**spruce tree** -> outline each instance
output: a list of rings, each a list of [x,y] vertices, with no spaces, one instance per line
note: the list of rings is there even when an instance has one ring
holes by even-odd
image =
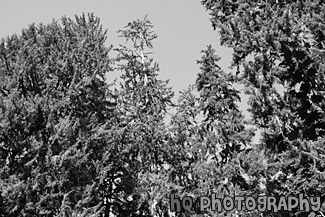
[[[113,205],[112,209],[113,213],[123,216],[139,216],[154,215],[160,194],[154,192],[159,191],[163,194],[167,193],[159,189],[163,187],[162,180],[163,161],[164,147],[167,141],[167,133],[165,123],[165,117],[168,107],[172,105],[171,101],[173,94],[170,87],[167,86],[168,81],[163,81],[158,78],[159,67],[150,56],[149,49],[153,48],[152,41],[157,37],[152,30],[153,26],[146,16],[143,20],[134,20],[128,24],[125,28],[119,31],[121,37],[127,41],[132,43],[130,48],[124,44],[117,48],[116,69],[122,71],[120,86],[116,91],[117,98],[116,119],[116,128],[111,133],[115,135],[109,142],[119,151],[114,152],[114,164],[118,165],[110,169],[116,169],[115,174],[120,174],[120,177],[114,177],[115,184],[113,197],[109,199]],[[113,162],[109,157],[106,161]]]
[[[202,51],[203,55],[201,59],[197,62],[200,66],[200,73],[198,73],[195,85],[191,85],[180,97],[177,106],[177,111],[172,120],[171,126],[172,136],[172,142],[170,146],[170,155],[168,161],[171,166],[170,173],[170,179],[172,183],[172,192],[176,194],[180,199],[186,196],[190,196],[196,199],[201,196],[209,196],[215,193],[220,199],[227,195],[232,195],[235,190],[239,194],[240,188],[246,187],[251,183],[246,183],[247,177],[245,170],[239,167],[237,161],[241,153],[249,150],[251,141],[255,130],[247,128],[247,124],[242,113],[237,106],[240,100],[239,91],[235,89],[236,77],[230,73],[225,73],[218,64],[219,58],[215,53],[215,51],[210,44],[206,50]],[[200,213],[199,207],[193,207],[192,213]],[[210,214],[214,212],[210,210],[206,211]]]
[[[105,151],[105,142],[100,131],[104,125],[109,124],[114,107],[105,79],[105,73],[111,70],[111,61],[108,55],[110,50],[104,45],[106,38],[106,32],[102,29],[99,19],[92,14],[87,15],[75,16],[75,21],[66,17],[62,17],[61,22],[56,20],[47,25],[41,24],[37,25],[33,24],[22,30],[21,35],[14,35],[2,40],[0,48],[0,169],[1,212],[6,216],[83,216],[91,214],[99,216],[102,211],[102,197],[99,193],[99,184],[98,177],[101,172],[97,165]]]
[[[270,196],[297,195],[302,193],[305,197],[319,195],[324,195],[324,158],[322,157],[325,132],[325,104],[324,95],[325,91],[324,68],[324,38],[325,34],[324,25],[324,1],[233,1],[203,0],[202,3],[209,13],[213,27],[219,30],[222,44],[233,49],[233,66],[237,68],[238,79],[246,85],[246,93],[250,95],[249,103],[252,120],[257,128],[262,132],[260,144],[254,152],[264,152],[268,157],[268,161],[263,171],[256,173],[256,178],[260,177],[266,181],[266,194]],[[292,212],[280,212],[280,215],[291,215],[306,216],[310,214],[321,214],[317,212],[300,212],[296,210]],[[254,162],[245,161],[253,168]],[[325,197],[321,196],[321,204]]]

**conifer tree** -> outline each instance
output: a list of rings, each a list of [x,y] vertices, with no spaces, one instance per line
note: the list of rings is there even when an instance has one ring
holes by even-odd
[[[295,195],[302,193],[305,197],[324,194],[324,158],[322,157],[325,132],[325,109],[324,52],[325,48],[324,39],[325,34],[324,25],[325,6],[324,1],[261,1],[203,0],[202,3],[209,13],[213,27],[219,30],[221,37],[221,44],[233,48],[233,66],[237,68],[238,77],[246,86],[246,93],[250,95],[249,104],[253,122],[262,132],[260,144],[256,149],[265,153],[269,160],[263,170],[255,174],[266,180],[266,194],[270,196]],[[310,214],[322,214],[318,213],[293,211],[280,213],[280,215],[291,215],[306,216]],[[254,168],[254,162],[249,162],[249,167]],[[320,201],[324,203],[324,197],[322,196]]]
[[[172,120],[173,143],[170,146],[170,151],[169,164],[171,165],[170,178],[173,190],[180,198],[189,195],[195,198],[202,196],[208,196],[214,193],[221,198],[225,195],[230,195],[231,191],[238,189],[247,187],[250,183],[246,183],[248,177],[244,169],[239,168],[236,160],[243,151],[249,150],[254,131],[246,127],[247,124],[237,104],[240,99],[239,92],[234,87],[236,80],[235,76],[229,73],[225,73],[218,64],[219,58],[215,53],[215,51],[210,44],[206,50],[202,51],[203,55],[198,62],[201,71],[198,75],[195,85],[191,85],[188,90],[182,93],[179,99],[176,113]],[[198,206],[193,212],[200,213]]]
[[[163,81],[158,78],[158,73],[159,69],[158,64],[153,62],[148,49],[153,49],[152,41],[157,37],[152,30],[153,26],[146,16],[142,21],[138,19],[131,22],[123,29],[119,31],[121,37],[132,43],[132,48],[122,45],[116,49],[118,53],[116,60],[117,64],[117,69],[122,72],[120,87],[116,94],[117,95],[116,122],[117,124],[116,131],[111,131],[115,136],[110,140],[113,146],[117,148],[120,152],[115,152],[116,155],[114,163],[118,165],[116,173],[120,174],[114,190],[114,197],[110,199],[115,206],[112,209],[115,214],[123,216],[139,216],[152,215],[159,196],[155,194],[155,182],[160,182],[160,178],[163,162],[163,152],[167,136],[166,127],[164,121],[168,106],[172,105],[171,101],[173,94],[170,87],[167,86],[168,81]],[[108,157],[107,161],[111,161]]]
[[[59,21],[54,20],[48,25],[31,25],[22,31],[21,35],[15,35],[2,40],[0,48],[0,170],[1,212],[6,216],[87,216],[91,214],[99,216],[102,211],[102,197],[99,193],[99,183],[98,178],[100,171],[97,165],[105,151],[105,143],[100,132],[102,126],[108,125],[114,108],[105,80],[105,73],[111,70],[110,66],[111,61],[108,55],[110,48],[105,47],[106,33],[101,27],[99,18],[90,13],[87,18],[84,14],[74,20],[64,17]]]

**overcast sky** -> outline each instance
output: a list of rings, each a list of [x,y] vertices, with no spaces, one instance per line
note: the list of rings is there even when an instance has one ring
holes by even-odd
[[[189,84],[193,84],[199,69],[196,62],[201,56],[200,51],[204,49],[210,44],[217,50],[217,54],[222,57],[220,65],[227,70],[230,60],[230,49],[219,46],[218,32],[212,29],[208,14],[198,0],[166,0],[162,1],[154,0],[107,0],[97,1],[71,0],[67,1],[59,0],[54,1],[44,0],[33,0],[25,1],[12,0],[1,2],[0,15],[0,38],[5,37],[14,33],[21,33],[21,29],[26,27],[32,23],[48,23],[65,15],[72,18],[75,14],[80,15],[84,12],[92,12],[99,17],[104,28],[108,30],[108,39],[106,43],[116,45],[122,42],[118,39],[116,31],[124,27],[126,24],[134,19],[143,19],[146,14],[148,14],[148,19],[154,24],[154,30],[159,37],[154,41],[153,57],[160,67],[160,75],[162,79],[170,79],[170,84],[176,92],[186,88]]]
[[[220,65],[225,71],[229,71],[231,56],[231,49],[220,46],[218,32],[213,30],[207,13],[199,0],[110,0],[97,0],[93,1],[77,0],[70,0],[66,1],[60,0],[53,1],[45,0],[12,0],[1,2],[0,13],[0,38],[6,37],[15,33],[21,34],[22,28],[26,28],[30,23],[42,23],[46,24],[51,22],[53,18],[57,20],[65,15],[72,18],[83,13],[93,13],[100,18],[104,29],[108,29],[108,34],[107,45],[112,44],[117,47],[119,43],[124,43],[121,39],[117,37],[117,31],[127,25],[127,23],[135,19],[143,19],[146,14],[154,26],[154,30],[158,37],[153,43],[154,60],[159,63],[160,69],[160,78],[164,80],[170,79],[170,85],[175,92],[175,103],[180,91],[186,89],[190,84],[194,84],[199,67],[195,62],[202,56],[201,51],[211,44],[216,50],[217,55],[221,57]],[[248,117],[247,108],[247,97],[241,94],[242,100],[240,107]],[[116,73],[112,73],[108,78],[112,79],[120,75]]]

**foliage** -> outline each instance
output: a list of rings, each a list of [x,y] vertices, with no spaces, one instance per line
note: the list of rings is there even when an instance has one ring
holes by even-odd
[[[324,188],[315,188],[316,185],[322,186],[324,177],[322,173],[324,169],[322,159],[318,155],[323,152],[323,144],[325,132],[324,120],[325,115],[324,92],[324,60],[323,55],[325,47],[324,40],[324,1],[231,1],[205,0],[201,2],[209,12],[213,26],[219,29],[222,44],[233,48],[233,66],[237,66],[238,77],[246,86],[246,93],[250,95],[249,103],[253,121],[258,128],[262,130],[262,139],[259,147],[267,153],[269,166],[275,163],[277,172],[286,174],[274,182],[270,177],[263,175],[267,182],[267,195],[296,195],[303,192],[305,196],[324,194]],[[304,180],[312,180],[310,184],[306,183],[303,187],[298,184]],[[302,216],[307,213],[296,213]]]
[[[146,18],[130,22],[118,33],[127,43],[114,49],[116,57],[109,57],[112,47],[105,46],[106,33],[100,24],[100,20],[92,14],[76,16],[74,20],[64,17],[47,25],[31,25],[21,33],[1,40],[0,48],[0,216],[176,216],[170,210],[169,195],[174,192],[178,197],[191,196],[196,198],[214,193],[219,197],[227,195],[257,196],[264,195],[277,197],[302,194],[306,196],[321,195],[321,203],[325,200],[324,194],[325,90],[324,35],[325,5],[323,1],[293,1],[201,0],[202,4],[210,14],[213,27],[219,30],[222,44],[233,49],[232,66],[238,69],[230,73],[224,72],[218,64],[219,59],[211,45],[202,51],[202,58],[196,62],[200,67],[196,82],[181,93],[176,105],[172,104],[173,92],[167,82],[158,79],[159,66],[153,59],[150,51],[157,36],[153,31],[153,24]],[[303,216],[324,214],[323,208],[317,213],[295,211],[265,212],[261,213],[236,210],[219,215],[249,216]],[[251,119],[247,121],[237,105],[241,100],[237,84],[244,84],[249,100]],[[105,74],[114,70],[121,71],[120,85],[110,84],[105,80]],[[255,134],[252,126],[262,132],[258,144],[251,143]],[[173,106],[176,110],[168,124],[166,120],[167,112]],[[203,216],[216,216],[211,210],[201,214],[196,207],[192,210]]]
[[[110,49],[104,46],[106,31],[102,30],[99,19],[90,14],[87,18],[83,15],[74,21],[65,17],[61,18],[61,23],[54,21],[48,25],[31,25],[22,31],[22,36],[14,35],[1,42],[0,83],[1,92],[0,97],[1,104],[0,121],[0,163],[2,206],[2,211],[7,216],[78,216],[101,212],[101,198],[97,190],[99,184],[96,180],[100,172],[95,162],[101,160],[105,142],[99,132],[102,126],[108,124],[112,113],[114,104],[110,100],[108,86],[105,81],[105,73],[110,70],[111,61],[108,56]]]
[[[250,143],[254,134],[254,131],[245,127],[246,122],[236,103],[240,100],[239,92],[234,89],[235,78],[233,75],[223,72],[217,63],[220,58],[215,55],[215,50],[210,46],[203,51],[203,56],[198,62],[201,66],[201,71],[198,75],[195,86],[191,86],[188,90],[182,93],[179,100],[176,113],[172,120],[171,127],[173,134],[172,141],[169,152],[171,154],[168,159],[171,166],[170,179],[173,184],[174,192],[177,192],[180,198],[186,195],[194,197],[205,196],[215,193],[220,197],[226,194],[230,194],[230,190],[237,189],[240,183],[245,178],[244,170],[240,170],[234,166],[237,158],[241,152],[250,148]],[[232,180],[231,184],[228,180]]]
[[[116,146],[119,152],[114,160],[119,166],[115,172],[121,174],[120,181],[117,183],[115,191],[117,195],[121,195],[125,200],[119,199],[119,209],[113,211],[117,214],[123,213],[123,216],[142,216],[149,215],[151,210],[155,209],[154,205],[160,196],[154,192],[159,190],[159,185],[154,183],[161,180],[157,177],[162,176],[163,152],[166,141],[168,135],[164,121],[168,106],[172,105],[171,101],[173,94],[170,87],[167,86],[168,81],[162,81],[158,79],[158,73],[159,69],[158,64],[153,62],[153,59],[148,57],[150,53],[146,50],[153,48],[151,41],[157,37],[152,31],[153,26],[146,16],[143,20],[135,20],[129,23],[124,29],[119,31],[121,37],[132,42],[133,48],[122,45],[119,48],[115,49],[118,53],[116,60],[117,62],[117,70],[122,71],[120,89],[116,93],[117,96],[116,121],[118,127],[111,133],[121,135],[120,137],[111,140],[113,146]],[[115,197],[114,202],[118,201]],[[160,192],[166,194],[166,192]]]

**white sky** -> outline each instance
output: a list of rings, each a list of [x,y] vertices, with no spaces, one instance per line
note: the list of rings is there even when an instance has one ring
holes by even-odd
[[[104,28],[108,30],[108,34],[107,45],[113,44],[115,46],[123,42],[117,35],[116,31],[122,28],[129,22],[135,19],[143,19],[146,14],[148,14],[148,19],[154,24],[154,30],[158,37],[153,43],[154,47],[153,52],[155,53],[153,57],[160,67],[160,78],[164,80],[170,79],[170,84],[175,92],[177,98],[179,91],[187,88],[189,84],[194,84],[199,68],[195,61],[201,58],[201,50],[206,49],[207,45],[211,44],[216,50],[217,55],[221,57],[220,65],[225,71],[229,71],[231,56],[231,50],[220,46],[218,32],[213,30],[207,13],[199,0],[133,0],[96,0],[92,1],[78,0],[70,0],[66,1],[60,0],[53,1],[47,0],[11,0],[1,2],[0,13],[0,38],[6,37],[15,33],[20,34],[22,29],[27,27],[30,23],[50,23],[53,19],[59,19],[64,15],[72,18],[83,13],[94,12],[94,15],[99,17]],[[242,96],[242,103],[240,103],[240,108],[247,117],[247,97]],[[112,73],[109,78],[117,77],[118,73]]]
[[[95,1],[73,0],[66,1],[60,0],[55,1],[43,0],[34,0],[24,1],[12,0],[10,1],[3,1],[0,8],[0,38],[5,37],[14,33],[20,34],[22,28],[26,28],[30,23],[50,23],[53,19],[58,19],[64,15],[73,18],[74,14],[81,15],[83,11],[84,13],[92,12],[99,17],[104,28],[108,30],[108,36],[107,45],[112,44],[115,46],[122,42],[117,36],[116,31],[124,27],[126,24],[134,19],[143,19],[146,14],[155,27],[154,30],[159,37],[154,41],[153,58],[159,63],[162,79],[170,79],[170,85],[174,88],[175,92],[187,88],[188,85],[194,83],[196,75],[199,71],[199,66],[195,63],[201,56],[200,51],[204,49],[210,44],[217,50],[217,54],[222,57],[220,64],[226,71],[229,65],[231,54],[229,49],[219,46],[218,33],[212,29],[209,19],[209,15],[201,5],[199,0],[166,0],[162,1],[154,0],[99,0]]]

